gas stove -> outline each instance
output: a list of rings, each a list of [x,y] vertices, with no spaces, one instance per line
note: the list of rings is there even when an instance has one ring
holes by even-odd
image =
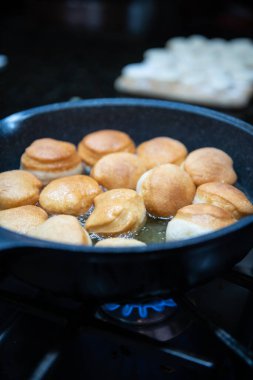
[[[222,379],[252,379],[253,370],[253,250],[243,261],[225,275],[184,294],[174,293],[163,299],[147,300],[140,303],[132,302],[123,305],[114,303],[106,304],[99,307],[89,302],[83,303],[64,298],[60,298],[33,288],[10,276],[2,277],[0,285],[0,380],[96,379],[100,378],[141,380],[158,379]]]

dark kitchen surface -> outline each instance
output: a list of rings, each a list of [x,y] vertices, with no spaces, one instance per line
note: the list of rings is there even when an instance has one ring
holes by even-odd
[[[59,299],[34,289],[18,280],[1,274],[0,285],[0,380],[96,379],[101,378],[115,380],[172,379],[177,380],[220,379],[225,380],[252,379],[253,357],[253,254],[251,254],[233,271],[188,293],[186,298],[181,295],[174,295],[179,306],[172,316],[159,323],[142,328],[116,322],[101,311],[93,319],[92,305],[82,305],[71,300]],[[247,1],[237,2],[221,1],[219,11],[215,11],[210,2],[203,2],[205,10],[195,1],[189,2],[180,1],[170,6],[170,13],[164,2],[158,1],[162,8],[153,8],[152,18],[143,19],[140,30],[123,28],[123,12],[113,3],[108,21],[100,29],[98,20],[84,26],[82,17],[76,11],[74,19],[78,26],[73,25],[73,20],[64,18],[65,1],[20,1],[14,9],[12,2],[0,10],[0,53],[8,55],[9,63],[0,73],[0,118],[21,110],[40,105],[64,101],[77,97],[84,99],[121,96],[113,88],[113,82],[125,64],[141,60],[143,51],[150,47],[163,46],[168,37],[198,33],[213,37],[233,38],[239,36],[252,36],[252,13]],[[228,110],[224,111],[253,124],[253,101],[244,110]],[[179,7],[186,3],[183,16],[179,18]],[[95,12],[90,2],[90,13]],[[150,7],[154,2],[148,1]],[[163,22],[157,23],[160,17]]]
[[[7,54],[10,63],[0,73],[0,118],[21,110],[40,105],[64,101],[77,97],[84,99],[123,96],[114,90],[113,83],[120,73],[122,67],[128,63],[141,61],[143,52],[148,48],[163,46],[167,39],[176,35],[204,34],[210,37],[219,37],[232,38],[253,35],[253,12],[247,2],[241,2],[235,10],[228,2],[222,1],[219,9],[210,11],[210,3],[205,1],[205,8],[198,7],[189,9],[185,1],[180,2],[181,7],[169,5],[162,1],[109,1],[105,2],[79,1],[70,2],[62,1],[20,1],[19,6],[13,7],[5,5],[0,12],[0,54]],[[229,113],[253,124],[253,101],[244,110],[224,110]],[[139,17],[137,23],[129,21],[130,14],[135,14]],[[202,18],[197,18],[195,9],[202,13]],[[134,3],[139,4],[139,8],[129,7]],[[237,24],[242,17],[242,25]]]

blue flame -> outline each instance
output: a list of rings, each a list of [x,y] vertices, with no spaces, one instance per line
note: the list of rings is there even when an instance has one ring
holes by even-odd
[[[127,318],[128,317],[136,310],[138,311],[140,318],[144,318],[142,319],[148,318],[148,314],[149,310],[153,310],[157,312],[161,312],[162,313],[165,309],[167,307],[173,308],[177,306],[173,299],[169,298],[171,299],[163,300],[153,301],[146,304],[127,304],[123,306],[119,304],[107,304],[103,306],[104,309],[111,312],[117,310],[121,307],[121,312],[123,317]]]

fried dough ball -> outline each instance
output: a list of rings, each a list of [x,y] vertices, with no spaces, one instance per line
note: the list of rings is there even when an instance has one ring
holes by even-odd
[[[14,231],[20,233],[26,234],[33,228],[41,224],[47,220],[48,216],[44,210],[39,207],[31,205],[22,206],[5,210],[0,211],[0,226]]]
[[[177,140],[167,137],[157,137],[144,142],[137,147],[137,154],[143,161],[148,169],[152,169],[156,166],[169,163],[180,165],[185,159],[187,154],[187,150],[184,144]]]
[[[243,192],[231,185],[225,183],[213,182],[211,183],[206,183],[198,187],[194,200],[194,203],[205,203],[217,206],[222,208],[228,211],[232,214],[234,218],[239,219],[244,216],[248,215],[253,214],[253,205]]]
[[[43,138],[34,141],[25,151],[21,158],[21,168],[28,171],[41,180],[44,185],[55,179],[82,173],[83,169],[83,165],[74,145],[68,142],[58,140],[50,138]]]
[[[219,149],[209,147],[207,148],[201,148],[194,151],[189,154],[183,164],[184,169],[192,178],[195,184],[198,186],[205,183],[212,182],[221,182],[230,184],[234,184],[237,180],[237,176],[233,168],[233,161],[230,156],[223,151]]]
[[[73,244],[86,245],[90,246],[92,243],[88,233],[81,225],[75,217],[68,215],[57,215],[50,218],[35,228],[29,231],[29,235],[39,239],[57,242],[65,244]]]
[[[87,220],[85,226],[88,232],[97,234],[103,236],[118,236],[122,234],[126,234],[130,232],[134,232],[141,228],[145,222],[146,218],[146,212],[143,200],[134,190],[128,189],[113,189],[115,190],[110,190],[97,196],[94,201],[95,206],[94,210]]]
[[[167,164],[158,166],[145,173],[139,180],[137,186],[137,192],[143,197],[146,209],[152,216],[167,218],[176,214],[177,210],[187,205],[191,204],[195,194],[195,186],[190,176],[186,172],[176,165],[170,164]]]
[[[37,203],[39,198],[39,194],[42,187],[42,183],[32,174],[22,170],[13,170],[0,173],[0,210],[8,209],[25,205],[33,205]]]
[[[78,175],[57,179],[51,182],[43,189],[40,195],[39,202],[43,209],[44,209],[50,214],[65,214],[78,216],[87,212],[92,205],[95,197],[102,192],[102,191],[97,182],[93,179],[84,175]]]
[[[104,239],[96,243],[98,244],[94,245],[97,247],[127,247],[142,246],[146,246],[146,244],[140,241],[135,239],[121,238],[107,238],[109,239]]]
[[[91,176],[100,184],[107,189],[128,188],[135,189],[137,184],[138,180],[145,171],[146,173],[146,167],[142,161],[135,155],[130,153],[113,153],[103,157],[96,163],[91,172]]]
[[[166,233],[166,241],[171,241],[185,239],[194,237],[215,231],[215,230],[223,228],[231,224],[237,222],[230,213],[223,209],[212,205],[202,204],[195,204],[184,207],[180,209],[172,220],[168,222]]]
[[[89,166],[93,166],[99,159],[108,154],[113,153],[120,152],[124,152],[135,153],[135,145],[133,141],[128,134],[117,130],[109,130],[100,130],[89,134],[85,136],[81,141],[78,146],[78,152],[83,161],[89,165]]]

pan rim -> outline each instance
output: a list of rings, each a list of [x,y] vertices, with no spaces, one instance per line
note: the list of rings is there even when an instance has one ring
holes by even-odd
[[[9,243],[6,248],[27,247],[45,248],[54,250],[86,252],[91,256],[95,255],[97,257],[99,253],[109,256],[119,253],[118,257],[124,257],[130,254],[152,254],[160,252],[162,254],[165,252],[174,251],[178,249],[201,246],[214,241],[224,236],[228,237],[237,231],[253,224],[253,216],[248,216],[229,226],[213,232],[192,238],[173,242],[155,243],[139,247],[101,247],[66,244],[37,239],[0,227],[0,245],[5,242],[4,235]],[[72,102],[61,102],[40,106],[17,112],[0,120],[0,130],[8,125],[11,129],[22,120],[47,112],[58,111],[62,109],[69,109],[87,107],[116,106],[136,106],[173,109],[183,112],[192,113],[209,118],[219,120],[245,131],[249,134],[253,136],[253,126],[241,120],[214,110],[199,106],[178,102],[173,102],[165,100],[134,98],[100,98],[88,99]]]
[[[235,117],[205,107],[193,105],[181,102],[175,102],[164,100],[137,98],[132,98],[96,98],[74,101],[60,102],[34,107],[24,110],[19,111],[3,118],[0,121],[0,129],[6,126],[6,124],[13,126],[20,121],[39,114],[46,112],[58,111],[62,109],[81,108],[90,106],[94,107],[105,106],[144,106],[142,107],[151,106],[155,108],[161,108],[174,109],[183,112],[193,113],[202,116],[226,122],[227,124],[232,124],[238,128],[248,132],[251,135],[253,135],[253,126],[250,124]]]

